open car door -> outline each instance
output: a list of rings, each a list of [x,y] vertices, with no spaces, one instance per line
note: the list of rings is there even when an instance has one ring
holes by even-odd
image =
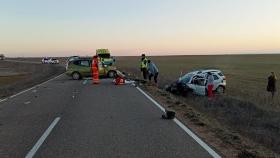
[[[205,77],[200,76],[197,76],[193,79],[195,79],[194,84],[195,87],[194,92],[196,94],[205,96],[206,94],[206,88],[205,83],[206,85],[206,81]]]

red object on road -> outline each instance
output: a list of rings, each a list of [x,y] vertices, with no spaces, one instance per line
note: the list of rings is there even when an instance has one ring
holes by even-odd
[[[116,77],[115,81],[115,85],[121,85],[125,84],[125,79],[123,77],[117,76],[119,77]]]
[[[212,97],[211,98],[214,96],[213,93],[213,89],[214,85],[213,84],[209,84],[208,87],[208,97]]]
[[[91,66],[92,70],[92,83],[95,84],[99,84],[100,80],[99,82],[99,76],[98,61],[98,57],[97,56],[93,56],[92,63],[92,68]]]

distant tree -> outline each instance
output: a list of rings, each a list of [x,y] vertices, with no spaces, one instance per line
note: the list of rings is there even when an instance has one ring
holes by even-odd
[[[0,54],[0,60],[4,60],[5,58],[4,54]]]

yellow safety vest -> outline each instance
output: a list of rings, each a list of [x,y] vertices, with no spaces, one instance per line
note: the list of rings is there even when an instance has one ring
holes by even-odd
[[[141,68],[147,68],[148,66],[148,59],[147,58],[143,58],[145,59],[141,61]]]

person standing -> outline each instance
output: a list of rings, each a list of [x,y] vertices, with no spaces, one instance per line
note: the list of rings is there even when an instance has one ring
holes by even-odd
[[[142,54],[141,57],[140,69],[143,74],[144,81],[145,80],[147,79],[148,69],[147,71],[148,65],[148,60],[145,55],[146,54]]]
[[[214,82],[214,78],[211,72],[206,73],[208,74],[207,78],[207,82],[208,96],[210,98],[214,96],[213,93]]]
[[[157,83],[157,76],[158,78],[159,71],[156,65],[150,60],[148,60],[148,68],[149,80],[150,82],[153,76],[154,78],[154,82]]]
[[[271,74],[268,78],[267,90],[269,93],[270,91],[272,95],[272,99],[273,99],[276,91],[276,82],[277,78],[274,72],[271,72]]]
[[[99,65],[98,57],[97,56],[93,56],[91,67],[92,77],[92,83],[95,84],[99,84],[99,72],[98,63]]]

